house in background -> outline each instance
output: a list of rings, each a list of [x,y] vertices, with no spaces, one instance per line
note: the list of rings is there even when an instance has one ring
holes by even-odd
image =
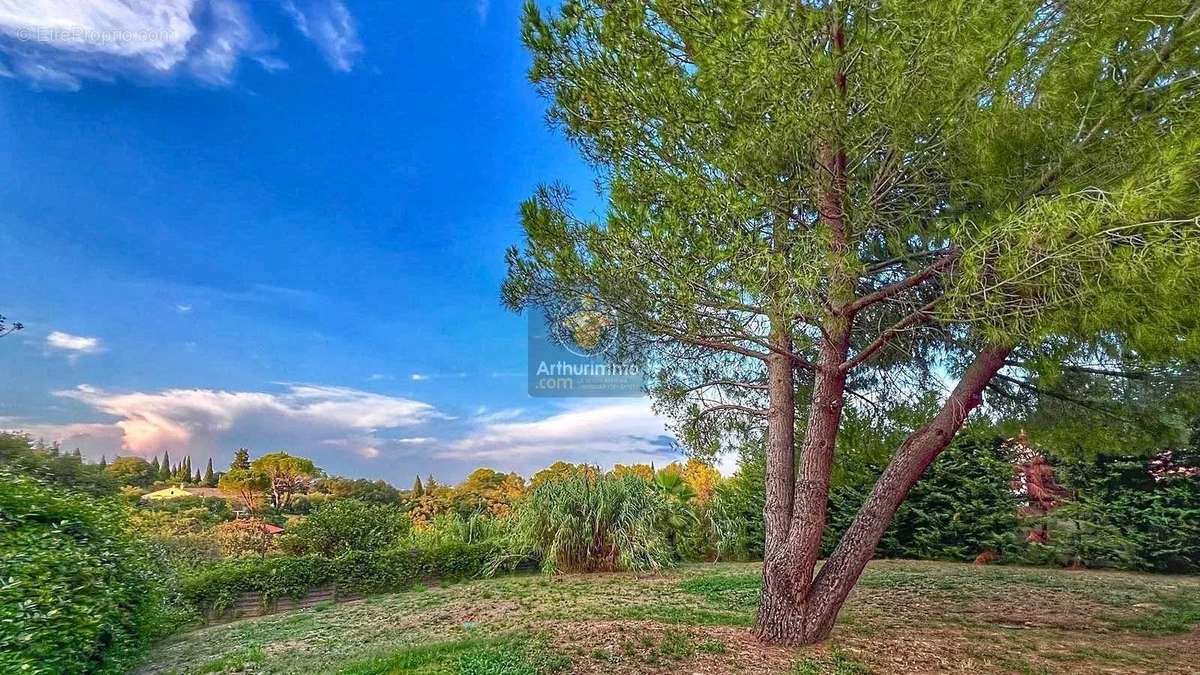
[[[202,487],[192,487],[172,486],[167,488],[145,494],[141,498],[142,500],[153,501],[163,501],[175,499],[195,497],[202,498],[214,497],[223,499],[227,499],[227,495],[223,494],[218,488]]]
[[[142,496],[140,500],[147,501],[163,501],[175,499],[193,497],[193,495],[181,487],[176,486],[172,486],[164,489],[148,493]]]

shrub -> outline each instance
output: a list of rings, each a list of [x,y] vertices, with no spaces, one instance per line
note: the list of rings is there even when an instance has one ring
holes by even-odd
[[[509,519],[495,517],[485,513],[476,513],[466,517],[456,512],[445,512],[435,515],[431,521],[416,524],[403,539],[403,546],[428,549],[452,545],[463,545],[478,544],[496,540],[502,537]]]
[[[1170,572],[1200,572],[1200,477],[1183,472],[1178,475],[1154,477],[1154,462],[1146,458],[1101,456],[1090,461],[1061,462],[1057,468],[1064,483],[1076,497],[1043,518],[1049,532],[1049,540],[1043,544],[1031,544],[1022,557],[1025,561]]]
[[[31,476],[44,483],[68,488],[90,494],[104,496],[116,494],[119,482],[100,465],[84,463],[78,455],[60,453],[56,447],[47,447],[33,442],[25,435],[13,433],[0,433],[0,467],[5,467],[12,472]]]
[[[751,446],[742,450],[737,471],[731,478],[718,484],[712,504],[712,516],[718,554],[720,558],[738,560],[762,560],[765,537],[764,509],[765,505],[765,454],[760,447]]]
[[[278,550],[276,538],[265,529],[265,523],[255,519],[244,519],[224,523],[216,527],[214,531],[216,539],[225,555],[230,556],[254,555],[263,556]]]
[[[356,499],[339,499],[324,504],[315,510],[302,522],[293,526],[280,539],[280,545],[285,552],[296,555],[316,554],[333,556],[352,551],[370,551],[391,548],[411,529],[411,520],[397,506],[364,502]]]
[[[1012,489],[1013,465],[998,439],[980,439],[964,436],[941,453],[903,502],[877,548],[877,555],[884,557],[969,561],[985,550],[999,551],[1010,548],[1016,539],[1018,503]],[[875,481],[875,468],[869,467],[869,471],[848,473],[848,480],[831,489],[828,522],[823,543],[825,551],[829,551],[852,521]]]
[[[0,558],[4,560],[3,581],[0,585],[0,672],[57,673],[122,673],[132,664],[162,627],[160,610],[161,580],[148,549],[125,533],[125,507],[114,499],[97,500],[0,469]]]
[[[173,576],[193,570],[220,559],[223,554],[222,548],[211,532],[203,534],[187,534],[166,536],[160,535],[145,535],[148,545],[154,553],[155,558],[161,562],[166,570]]]
[[[652,483],[636,475],[619,476],[572,471],[550,476],[537,484],[517,505],[510,535],[506,539],[505,559],[497,561],[497,566],[532,557],[541,560],[545,571],[600,571],[658,569],[674,563],[674,553],[665,527],[671,514],[670,497]]]
[[[316,555],[231,559],[209,565],[198,571],[184,576],[180,585],[180,597],[201,612],[214,611],[218,613],[229,607],[238,595],[247,592],[261,593],[265,602],[282,597],[300,597],[313,587],[336,583],[340,591],[363,594],[404,590],[423,580],[440,579],[458,579],[478,576],[496,553],[492,544],[446,546],[429,549],[396,549],[384,551],[354,551],[333,558]]]

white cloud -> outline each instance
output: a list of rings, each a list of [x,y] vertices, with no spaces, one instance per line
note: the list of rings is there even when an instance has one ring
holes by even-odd
[[[491,410],[485,406],[481,406],[476,412],[472,419],[476,422],[482,424],[487,424],[511,420],[521,416],[525,410],[518,408],[509,408],[497,410]]]
[[[174,308],[177,313],[182,314],[187,314],[192,312],[193,306],[189,304],[176,304]]]
[[[286,63],[271,53],[277,41],[264,33],[252,16],[250,0],[0,0],[0,76],[20,78],[40,88],[78,90],[85,80],[111,81],[121,77],[145,83],[161,83],[183,76],[214,85],[230,85],[242,60],[249,57],[270,72],[286,67]],[[361,50],[350,14],[338,0],[314,3],[310,20],[300,31],[326,53],[332,50],[336,57],[326,56],[334,69],[348,71]]]
[[[431,373],[414,373],[409,376],[412,381],[424,381],[434,379],[459,379],[467,377],[467,373],[459,371],[461,372]]]
[[[490,11],[490,0],[477,0],[476,4],[476,8],[480,21],[484,23],[487,21]]]
[[[68,353],[68,358],[75,359],[84,354],[93,354],[102,350],[100,339],[95,337],[78,336],[59,331],[54,331],[46,336],[45,343],[47,348]]]
[[[367,379],[368,381],[375,382],[389,380],[395,379],[393,376],[381,373],[372,373]]]
[[[316,45],[332,69],[344,72],[351,70],[355,59],[361,52],[363,48],[358,36],[353,17],[342,2],[335,0],[284,0],[282,5],[285,11],[291,18],[299,31]]]
[[[71,449],[78,447],[84,449],[88,457],[97,458],[101,455],[107,455],[111,460],[122,448],[122,435],[120,429],[111,424],[100,423],[34,424],[25,423],[22,419],[10,417],[0,418],[0,429],[9,430],[27,434],[35,439],[42,439],[48,443],[57,442],[64,448]]]
[[[340,447],[367,457],[379,456],[379,447],[389,442],[377,436],[385,431],[416,426],[442,417],[433,406],[416,400],[390,397],[348,388],[317,385],[290,385],[284,393],[238,392],[204,389],[173,389],[156,392],[113,393],[82,384],[74,389],[56,392],[57,396],[78,401],[98,412],[117,418],[115,422],[90,428],[90,432],[119,430],[123,449],[145,455],[178,448],[202,454],[231,445],[236,446],[247,436],[268,438],[272,443],[302,447],[313,443]]]
[[[485,462],[504,470],[531,471],[557,460],[596,463],[607,468],[615,463],[647,462],[675,455],[664,420],[653,413],[647,399],[631,401],[588,403],[530,422],[487,421],[478,430],[453,443],[436,455],[441,458]]]

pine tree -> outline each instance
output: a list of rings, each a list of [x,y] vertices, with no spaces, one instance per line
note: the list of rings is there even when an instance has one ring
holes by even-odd
[[[246,470],[250,469],[249,451],[245,448],[239,448],[235,451],[235,455],[230,467],[232,469],[241,469]]]
[[[412,495],[414,498],[418,498],[424,495],[425,493],[419,474],[415,480],[414,484],[412,488]]]
[[[425,494],[429,494],[433,492],[439,485],[435,479],[432,474],[429,474],[425,482],[424,486],[424,490]]]
[[[213,470],[211,455],[208,459],[207,464],[203,478],[203,485],[207,487],[215,487],[216,483],[216,479]]]
[[[762,429],[766,448],[764,581],[754,633],[765,642],[798,645],[822,642],[908,493],[988,394],[989,408],[1042,387],[1065,367],[1087,367],[1101,354],[1119,377],[1137,354],[1169,364],[1198,358],[1197,307],[1186,300],[1200,284],[1200,156],[1199,3],[1169,2],[854,3],[567,0],[558,14],[527,2],[523,28],[534,83],[550,100],[548,114],[611,186],[599,220],[573,210],[565,188],[542,187],[522,207],[525,247],[509,251],[504,300],[514,310],[578,305],[584,298],[623,326],[623,349],[652,367],[652,393],[691,450],[713,455],[729,430]],[[818,569],[844,413],[866,402],[883,409],[927,396],[938,403],[896,448],[851,524]]]

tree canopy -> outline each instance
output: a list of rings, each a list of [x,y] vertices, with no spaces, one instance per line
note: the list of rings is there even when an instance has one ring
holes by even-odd
[[[267,453],[251,462],[251,471],[267,477],[271,494],[272,506],[277,509],[286,508],[294,494],[306,492],[312,479],[321,473],[310,459],[290,455],[285,452]]]
[[[1197,47],[1199,3],[1161,0],[1003,0],[987,3],[736,0],[567,0],[553,15],[527,3],[523,37],[534,58],[530,77],[550,101],[549,116],[596,167],[609,204],[597,220],[579,215],[562,187],[543,187],[522,207],[525,245],[509,251],[504,298],[513,309],[587,302],[613,315],[621,325],[621,353],[648,366],[658,406],[678,419],[682,439],[695,451],[711,451],[734,430],[768,437],[766,589],[757,632],[774,640],[807,642],[823,637],[900,501],[989,390],[989,403],[1039,404],[1054,369],[1093,367],[1121,378],[1139,361],[1174,364],[1200,356],[1200,315],[1189,296],[1200,284],[1200,51]],[[943,404],[899,449],[827,566],[815,572],[837,437],[846,406],[876,413],[930,394]],[[796,403],[806,410],[796,462]]]

